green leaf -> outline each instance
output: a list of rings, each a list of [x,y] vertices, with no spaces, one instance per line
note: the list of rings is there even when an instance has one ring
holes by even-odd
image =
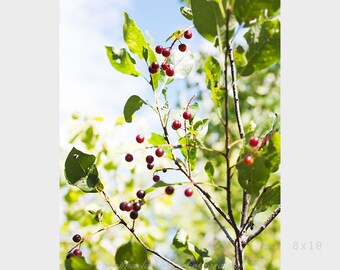
[[[165,145],[167,145],[167,142],[163,136],[159,134],[153,132],[152,131],[151,136],[148,140],[149,143],[154,146]]]
[[[103,217],[103,213],[102,209],[100,209],[96,211],[90,210],[87,211],[93,216],[93,217],[95,221],[100,222],[102,221]]]
[[[208,161],[205,166],[204,169],[209,178],[210,181],[214,181],[214,174],[215,170],[213,164],[209,161]]]
[[[96,266],[86,263],[85,258],[81,256],[74,256],[67,259],[66,259],[64,264],[66,270],[97,270]]]
[[[189,20],[193,20],[193,14],[191,8],[187,7],[180,7],[180,11],[181,13],[185,18]]]
[[[181,150],[182,153],[186,160],[189,160],[190,164],[190,169],[193,170],[195,169],[197,161],[196,157],[197,155],[197,148],[185,146],[187,145],[187,141],[186,137],[183,137],[179,139],[179,143],[182,145]],[[188,138],[188,144],[191,145],[196,145],[198,141]]]
[[[254,195],[258,193],[265,185],[270,175],[270,171],[267,168],[264,163],[264,160],[260,157],[256,158],[252,166],[247,166],[242,162],[241,162],[237,165],[238,173],[238,180],[243,189],[245,189],[249,194]]]
[[[260,198],[256,207],[256,211],[257,213],[262,212],[268,210],[266,209],[275,205],[279,205],[280,203],[280,184],[281,183],[277,182],[272,185],[268,187],[265,188]]]
[[[135,68],[135,61],[130,55],[124,48],[120,49],[115,49],[114,47],[110,47],[106,46],[105,48],[106,48],[107,55],[112,66],[118,71],[125,74],[136,76],[140,76],[141,73],[137,70]]]
[[[195,27],[200,34],[205,38],[211,42],[214,42],[216,37],[219,35],[221,37],[222,28],[225,27],[225,14],[224,8],[221,8],[219,4],[215,2],[204,0],[191,0],[191,7],[193,16],[193,20]],[[225,0],[223,0],[222,6],[225,7]]]
[[[172,244],[177,248],[175,249],[180,249],[187,248],[187,244],[189,237],[185,230],[181,228],[177,231],[177,232],[173,239],[173,240]]]
[[[135,21],[129,17],[129,15],[125,12],[124,11],[124,16],[123,35],[125,42],[132,53],[137,54],[140,59],[143,59],[143,50],[148,47],[148,45],[142,32],[136,25]]]
[[[131,123],[133,114],[141,108],[143,104],[147,104],[145,101],[138,96],[137,95],[134,95],[130,96],[126,103],[124,107],[124,117],[126,122]]]
[[[165,42],[166,42],[173,38],[174,39],[179,39],[180,33],[181,35],[181,30],[177,30],[171,34],[166,40]]]
[[[179,49],[174,49],[176,50],[172,50],[170,57],[168,58],[168,62],[173,65],[174,72],[175,72],[173,77],[181,79],[187,77],[192,70],[193,70],[195,63],[195,61],[193,53],[189,50],[187,50],[184,52],[179,51]]]
[[[221,89],[220,90],[220,85],[221,67],[218,60],[214,57],[213,56],[209,56],[205,62],[204,66],[204,70],[206,75],[206,80],[207,88],[211,90],[211,94],[212,100],[214,104],[216,107],[220,107],[224,98],[225,91]]]
[[[146,194],[150,193],[159,188],[160,188],[172,185],[181,185],[184,183],[180,182],[172,183],[168,183],[161,181],[160,181],[156,183],[150,187],[144,190]]]
[[[267,68],[278,62],[280,59],[280,23],[278,19],[274,21],[267,21],[260,25],[256,25],[250,28],[250,30],[244,35],[249,47],[245,55],[246,56],[247,64],[241,69],[239,73],[243,76],[247,76],[252,74],[253,72]]]
[[[232,270],[234,269],[232,261],[229,258],[225,257],[224,257],[223,261],[217,265],[216,270]]]
[[[142,245],[134,241],[129,241],[128,243],[124,244],[118,248],[115,255],[115,259],[118,269],[128,269],[132,267],[134,268],[132,269],[148,269],[149,264],[149,260],[147,254],[147,252]]]
[[[236,18],[239,23],[239,24],[244,23],[246,27],[249,26],[249,22],[255,19],[259,19],[261,16],[264,17],[266,13],[270,16],[270,15],[275,13],[279,10],[280,6],[280,0],[235,0],[234,7],[234,11]]]
[[[270,139],[269,138],[269,143],[267,147],[266,146],[266,151],[263,155],[263,158],[265,162],[266,167],[272,172],[276,172],[279,168],[280,162],[280,135],[278,132],[274,132]]]

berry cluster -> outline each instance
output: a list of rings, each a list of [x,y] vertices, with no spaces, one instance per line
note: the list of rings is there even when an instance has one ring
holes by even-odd
[[[138,190],[136,193],[137,198],[141,200],[135,200],[127,202],[125,201],[121,202],[119,206],[120,210],[128,212],[130,212],[130,218],[134,220],[138,218],[138,212],[141,208],[144,203],[144,200],[143,200],[146,194],[144,190]]]
[[[250,154],[249,154],[244,157],[243,162],[246,166],[252,166],[254,162],[254,157]],[[259,138],[254,136],[249,139],[249,145],[253,147],[254,147],[258,146],[259,142]]]
[[[82,256],[82,251],[79,249],[74,249],[72,252],[68,252],[67,257],[66,255],[66,259],[68,259],[74,256]],[[75,243],[79,243],[82,239],[82,238],[79,234],[75,234],[72,238],[72,239]]]
[[[160,68],[164,71],[167,76],[171,77],[175,74],[173,67],[169,64],[168,59],[171,53],[171,51],[174,45],[177,40],[180,42],[178,38],[176,38],[170,47],[164,47],[161,45],[157,45],[155,49],[156,53],[166,57],[161,65],[157,62],[153,62],[149,67],[148,69],[151,74],[153,74],[157,73]],[[181,52],[185,52],[187,48],[186,44],[182,43],[178,44],[178,48]],[[190,30],[186,30],[183,34],[184,38],[189,39],[192,37],[192,33]]]

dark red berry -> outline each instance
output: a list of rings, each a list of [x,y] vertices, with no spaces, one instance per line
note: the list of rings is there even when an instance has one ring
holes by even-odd
[[[119,206],[120,210],[125,211],[125,209],[127,202],[121,202]]]
[[[154,157],[152,155],[148,155],[147,157],[146,155],[146,161],[149,165],[150,164],[154,161]]]
[[[125,159],[128,163],[129,162],[133,161],[133,156],[130,154],[126,154]]]
[[[77,256],[82,256],[82,251],[78,249],[75,249],[73,252],[74,255]]]
[[[259,142],[259,138],[257,137],[251,137],[249,141],[249,144],[254,147],[256,147],[257,146]]]
[[[155,69],[154,69],[150,66],[149,65],[148,71],[152,74],[158,73],[156,72],[159,70]]]
[[[162,157],[164,154],[164,150],[160,148],[157,148],[155,152],[155,153],[157,157]]]
[[[136,136],[136,141],[139,143],[143,143],[145,138],[144,137],[144,136],[140,134]]]
[[[174,192],[174,188],[171,186],[167,186],[165,189],[165,193],[168,195],[172,195]]]
[[[170,68],[170,64],[166,62],[162,64],[162,69],[166,71],[167,70]]]
[[[171,52],[170,48],[163,48],[162,53],[162,54],[164,57],[168,57],[170,54],[170,50]]]
[[[148,163],[147,166],[148,169],[151,170],[154,168],[154,163]]]
[[[124,210],[128,212],[132,210],[133,209],[133,205],[129,202],[128,201],[125,205],[125,206]]]
[[[247,155],[247,157],[246,155],[243,161],[246,166],[250,166],[253,165],[254,161],[254,159],[251,155]]]
[[[181,126],[181,122],[179,120],[175,120],[172,124],[172,128],[175,130],[178,130]]]
[[[138,217],[138,212],[136,211],[132,211],[130,214],[130,218],[133,219],[137,219]]]
[[[181,52],[182,52],[186,51],[187,47],[185,43],[184,45],[183,43],[179,45],[178,48]]]
[[[167,171],[168,170],[164,168],[162,171],[164,172],[162,173],[166,173]]]
[[[170,67],[166,70],[166,75],[170,77],[172,77],[174,74],[174,69]]]
[[[66,257],[66,259],[68,259],[75,256],[72,252],[69,252]]]
[[[193,192],[194,191],[190,188],[185,189],[185,193],[184,191],[185,196],[190,197],[192,196]]]
[[[138,190],[136,193],[136,195],[139,199],[143,199],[144,198],[146,194],[144,190]]]
[[[141,203],[137,202],[133,203],[133,210],[135,211],[139,211],[141,208]]]
[[[160,180],[160,176],[158,175],[154,175],[153,177],[153,181],[156,182],[158,182]]]
[[[159,63],[155,61],[155,63],[154,61],[151,65],[152,68],[157,70],[159,67]]]
[[[183,114],[183,118],[186,120],[190,120],[192,116],[192,114],[188,111],[186,110]]]
[[[190,30],[186,30],[184,33],[184,37],[187,39],[191,39],[192,35],[192,32]]]
[[[155,49],[156,53],[161,54],[163,49],[164,48],[160,45],[158,45],[158,47],[157,45]]]
[[[80,242],[81,238],[82,237],[78,234],[75,234],[72,239],[73,239],[73,241],[77,243]]]

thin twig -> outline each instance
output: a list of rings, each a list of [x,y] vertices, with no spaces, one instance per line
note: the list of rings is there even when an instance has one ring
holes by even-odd
[[[269,225],[276,217],[280,212],[281,210],[281,205],[274,210],[274,211],[264,223],[264,224],[259,227],[256,231],[249,236],[243,244],[243,246],[245,246],[253,239],[261,233],[265,228],[269,226]]]
[[[119,216],[117,212],[113,207],[108,196],[107,195],[104,191],[101,191],[101,195],[102,195],[106,203],[108,204],[112,211],[115,215],[120,221],[120,223],[126,227],[140,244],[148,251],[154,254],[171,265],[177,269],[185,270],[185,268],[184,268],[167,258],[156,251],[147,246],[139,237],[136,233],[135,234],[134,228],[130,228],[127,224],[124,219]]]
[[[230,235],[226,229],[219,220],[213,210],[209,204],[200,192],[200,195],[207,206],[213,217],[216,222],[220,227],[222,231],[223,231],[230,242],[234,247],[235,245],[234,240]]]

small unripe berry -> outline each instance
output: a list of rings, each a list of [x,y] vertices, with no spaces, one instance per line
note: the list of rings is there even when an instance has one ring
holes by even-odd
[[[158,182],[160,180],[160,176],[158,175],[154,175],[153,177],[153,181],[156,182]]]
[[[73,239],[73,241],[77,243],[80,242],[81,238],[82,237],[78,234],[75,234],[72,239]]]
[[[253,165],[254,161],[254,159],[251,155],[247,155],[247,157],[246,155],[243,161],[246,166],[250,166]]]
[[[184,191],[185,196],[190,197],[192,196],[193,192],[194,191],[190,188],[185,189],[185,193]]]
[[[74,255],[77,256],[82,256],[82,251],[78,249],[75,249],[73,252]]]
[[[192,114],[188,111],[186,110],[183,114],[183,118],[186,120],[190,120],[192,116]]]
[[[192,35],[192,32],[190,30],[186,30],[184,33],[184,37],[187,39],[191,39]]]
[[[155,153],[157,157],[162,157],[164,154],[164,150],[160,148],[157,148],[155,152]]]
[[[163,48],[162,53],[162,54],[164,57],[168,57],[170,54],[170,50],[171,52],[170,48]]]
[[[181,52],[182,52],[186,51],[187,47],[185,43],[184,45],[183,43],[179,45],[178,48]]]
[[[174,188],[171,186],[167,186],[165,189],[165,193],[168,195],[172,195],[174,192]]]
[[[179,120],[175,120],[172,124],[172,128],[175,130],[178,130],[181,126],[181,122]]]
[[[259,142],[259,138],[257,137],[251,137],[249,141],[249,144],[254,147],[256,147],[257,146]]]
[[[144,198],[146,194],[144,190],[138,190],[136,193],[136,195],[139,199],[143,199]]]
[[[136,141],[139,143],[143,143],[145,138],[144,137],[143,135],[139,134],[136,136]]]
[[[126,154],[125,159],[128,163],[129,162],[133,161],[133,156],[130,154]]]
[[[157,45],[155,49],[156,53],[161,54],[163,49],[164,48],[160,45],[158,45],[158,47]]]

